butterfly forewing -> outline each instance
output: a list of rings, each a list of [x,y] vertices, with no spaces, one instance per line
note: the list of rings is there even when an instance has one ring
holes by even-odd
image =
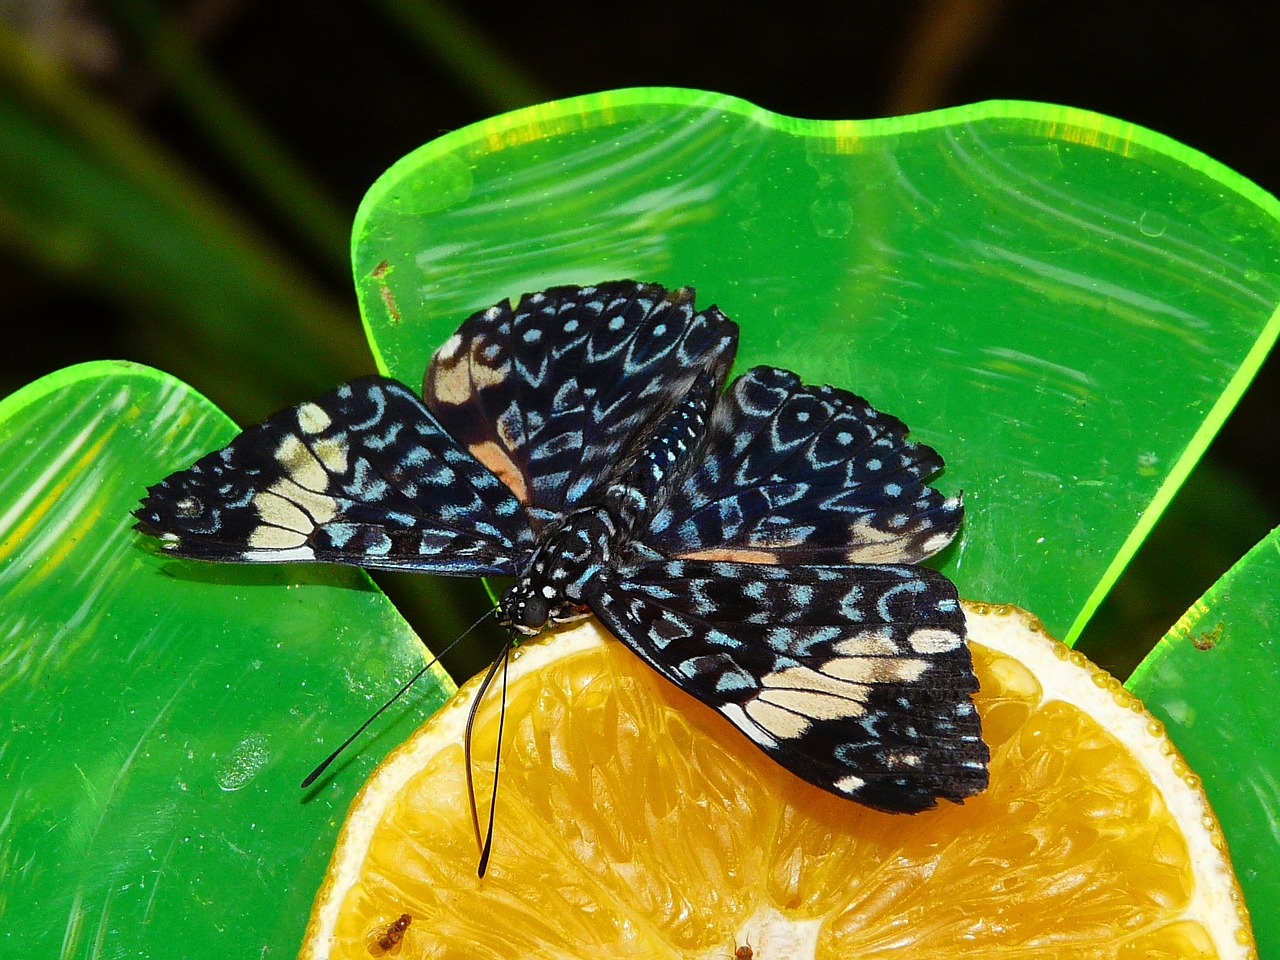
[[[959,801],[985,788],[988,753],[970,696],[977,687],[965,638],[965,620],[952,583],[932,569],[903,565],[790,567],[710,561],[669,561],[612,571],[596,582],[589,603],[605,625],[665,677],[723,714],[785,768],[810,782],[879,809],[909,813],[934,806],[938,797]]]
[[[510,491],[441,428],[419,399],[397,381],[370,376],[347,384],[314,400],[280,412],[237,437],[231,444],[151,487],[136,513],[138,528],[161,538],[164,548],[176,555],[223,561],[319,561],[454,574],[514,574],[534,541],[526,518]]]
[[[943,463],[931,448],[907,441],[905,425],[847,391],[803,385],[793,373],[763,366],[749,371],[722,392],[737,340],[737,326],[714,307],[695,310],[692,291],[620,280],[588,287],[557,287],[476,313],[436,352],[424,378],[425,403],[395,381],[367,377],[281,413],[152,488],[136,513],[138,525],[176,555],[217,560],[270,561],[316,560],[451,574],[512,574],[517,583],[503,595],[501,613],[513,630],[531,632],[589,609],[654,669],[721,713],[784,767],[824,789],[888,811],[914,811],[972,795],[985,786],[987,753],[971,698],[976,686],[955,587],[939,573],[913,565],[944,547],[959,529],[963,506],[926,485]]]
[[[951,541],[963,517],[960,499],[945,497],[925,482],[942,468],[942,459],[929,447],[907,441],[905,425],[850,393],[830,387],[803,386],[793,372],[758,366],[735,380],[711,418],[695,469],[690,469],[641,537],[646,544],[665,556],[748,560],[764,563],[914,563],[935,553]]]
[[[559,287],[522,297],[515,308],[504,302],[470,317],[433,357],[424,381],[424,399],[443,425],[500,478],[530,510],[536,523],[559,516],[608,484],[608,478],[642,442],[646,429],[661,420],[700,374],[708,372],[722,384],[736,347],[737,327],[714,308],[695,313],[692,290],[613,281],[593,287]]]

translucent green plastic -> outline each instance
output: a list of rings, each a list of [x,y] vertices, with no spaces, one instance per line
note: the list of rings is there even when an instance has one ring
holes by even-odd
[[[1280,839],[1280,714],[1276,706],[1276,691],[1280,689],[1280,532],[1277,528],[1213,586],[1169,632],[1133,674],[1128,685],[1164,723],[1203,783],[1227,832],[1234,864],[1251,909],[1261,958],[1280,957]]]
[[[468,311],[547,284],[628,276],[699,287],[701,302],[718,302],[743,327],[739,367],[768,362],[857,391],[906,421],[949,462],[941,487],[964,491],[969,515],[960,541],[942,560],[968,597],[1026,605],[1060,634],[1076,632],[1230,409],[1275,337],[1280,288],[1280,206],[1229,170],[1158,135],[1093,114],[1034,104],[998,103],[886,121],[823,123],[782,118],[733,99],[687,91],[641,90],[556,102],[450,133],[399,162],[370,191],[355,226],[355,276],[375,355],[385,371],[416,385],[430,354]],[[444,693],[442,685],[358,750],[310,796],[299,796],[298,779],[422,658],[408,629],[360,574],[304,568],[212,567],[160,558],[128,529],[128,513],[146,485],[228,440],[234,427],[186,388],[144,367],[106,363],[60,372],[0,404],[0,709],[11,720],[0,755],[6,819],[0,824],[0,943],[32,956],[292,956],[345,806],[369,768]],[[1231,739],[1209,723],[1170,726],[1187,755],[1214,751],[1230,785],[1276,780],[1264,732]],[[1252,845],[1276,860],[1264,793],[1223,800],[1221,780],[1206,777],[1234,850]],[[1220,662],[1244,708],[1267,717],[1269,691],[1250,681],[1255,664],[1224,643]],[[1171,680],[1153,669],[1148,698],[1190,683],[1175,663]],[[1271,894],[1242,874],[1256,916],[1276,906]]]
[[[967,495],[965,535],[944,562],[967,596],[1015,602],[1035,611],[1056,634],[1073,639],[1238,397],[1275,337],[1280,287],[1280,205],[1221,165],[1160,135],[1092,113],[1030,103],[991,103],[884,121],[817,122],[781,117],[733,98],[680,90],[630,90],[557,102],[496,118],[437,139],[399,162],[372,187],[356,219],[353,260],[362,309],[384,371],[418,384],[430,354],[465,314],[504,297],[558,283],[629,277],[697,287],[702,303],[718,303],[743,328],[737,369],[766,362],[854,390],[906,421],[949,465],[941,486]]]
[[[422,646],[386,600],[358,570],[197,565],[160,556],[130,529],[130,512],[146,486],[230,439],[237,428],[190,389],[151,368],[99,362],[63,370],[0,402],[0,714],[5,718],[0,773],[0,955],[39,957],[250,957],[294,955],[347,806],[375,762],[445,698],[448,679],[429,676],[413,700],[310,791],[299,790],[301,778],[423,663]]]

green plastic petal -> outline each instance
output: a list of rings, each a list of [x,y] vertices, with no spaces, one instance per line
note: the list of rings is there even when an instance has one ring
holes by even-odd
[[[301,777],[423,662],[420,644],[387,601],[359,571],[202,565],[165,558],[131,530],[129,514],[145,487],[233,437],[236,427],[201,397],[166,375],[129,363],[94,363],[63,370],[0,402],[0,708],[7,725],[0,754],[0,953],[36,957],[253,957],[294,955],[346,808],[374,763],[442,701],[450,684],[439,675],[423,681],[411,707],[397,712],[309,793],[298,789]]]
[[[508,296],[558,283],[630,277],[698,287],[702,303],[716,302],[743,326],[738,369],[765,362],[855,390],[901,418],[946,457],[945,490],[964,490],[969,513],[961,543],[943,558],[966,596],[1017,603],[1036,612],[1054,632],[1073,639],[1230,410],[1276,336],[1280,283],[1280,205],[1242,177],[1165,137],[1097,114],[1038,104],[999,102],[887,120],[832,122],[785,118],[727,96],[646,88],[575,98],[507,114],[436,139],[396,164],[371,189],[356,220],[354,271],[367,325],[382,369],[411,384],[419,383],[428,358],[464,315]]]
[[[1280,534],[1279,528],[1266,537],[1211,588],[1168,633],[1135,672],[1128,685],[1165,724],[1192,768],[1203,778],[1204,787],[1223,825],[1236,871],[1250,905],[1260,957],[1280,957],[1280,918],[1273,907],[1280,903],[1280,747],[1280,724],[1275,703],[1280,684]]]

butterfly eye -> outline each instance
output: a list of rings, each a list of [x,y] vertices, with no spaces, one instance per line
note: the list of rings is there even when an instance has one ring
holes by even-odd
[[[548,601],[539,594],[523,589],[518,586],[513,588],[502,600],[503,621],[507,624],[527,633],[534,633],[544,627],[548,621],[550,612]]]

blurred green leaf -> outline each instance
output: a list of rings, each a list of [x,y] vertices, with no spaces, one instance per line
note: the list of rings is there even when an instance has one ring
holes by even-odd
[[[538,81],[521,69],[517,58],[500,49],[455,6],[440,0],[375,0],[375,4],[396,26],[402,34],[419,47],[425,60],[448,71],[463,88],[468,90],[495,111],[505,111],[550,99],[550,93],[542,89]]]
[[[368,370],[367,355],[350,313],[315,284],[287,255],[149,138],[127,117],[82,89],[53,64],[32,51],[0,19],[0,241],[59,283],[78,283],[111,293],[138,310],[171,314],[168,337],[137,343],[133,355],[173,367],[218,395],[236,416],[257,419],[279,406],[281,395],[299,398]],[[289,349],[263,350],[264,330]]]
[[[629,277],[698,287],[702,304],[716,302],[743,327],[738,369],[767,362],[856,391],[904,420],[948,461],[941,487],[965,492],[968,510],[961,541],[944,560],[966,596],[1018,604],[1036,612],[1056,634],[1074,638],[1239,397],[1276,337],[1280,282],[1280,204],[1237,174],[1165,137],[1097,114],[1038,104],[998,102],[888,120],[832,122],[784,118],[733,98],[688,90],[622,90],[530,108],[450,133],[401,160],[372,187],[357,217],[353,255],[363,314],[383,370],[416,385],[431,353],[466,313],[514,294],[558,283]]]
[[[1127,685],[1162,720],[1191,767],[1200,777],[1226,833],[1236,871],[1251,908],[1260,957],[1280,957],[1280,919],[1273,908],[1280,903],[1280,795],[1280,716],[1277,712],[1275,691],[1280,688],[1280,531],[1276,529],[1244,557],[1187,612],[1139,666]]]
[[[0,403],[0,660],[0,711],[8,719],[0,763],[5,799],[0,835],[0,944],[23,956],[259,957],[293,955],[349,801],[375,762],[439,704],[452,686],[441,674],[421,682],[409,709],[398,710],[310,792],[298,789],[301,778],[424,661],[420,644],[387,601],[358,570],[198,565],[163,557],[129,527],[129,515],[144,487],[232,438],[237,428],[207,402],[170,377],[134,364],[94,363],[59,371]]]
[[[151,0],[112,0],[110,7],[144,51],[146,61],[200,127],[205,136],[293,226],[295,236],[340,275],[347,269],[345,248],[350,216],[332,200],[304,166],[293,159],[284,143],[251,112],[213,70],[176,19]]]

